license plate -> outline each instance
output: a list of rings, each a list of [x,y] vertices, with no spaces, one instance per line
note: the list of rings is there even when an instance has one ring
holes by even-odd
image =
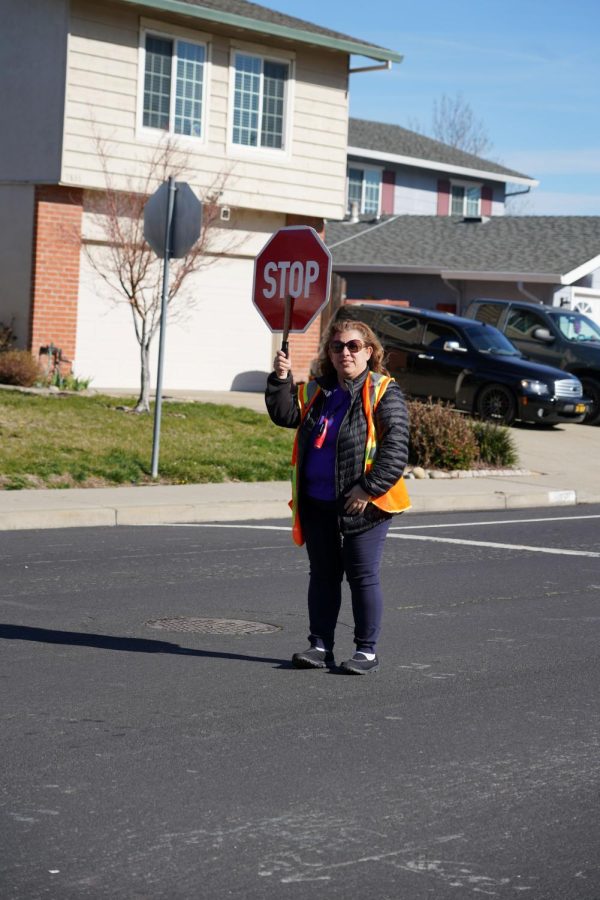
[[[586,408],[585,404],[581,403],[577,403],[575,407],[575,413],[584,413],[586,412]]]

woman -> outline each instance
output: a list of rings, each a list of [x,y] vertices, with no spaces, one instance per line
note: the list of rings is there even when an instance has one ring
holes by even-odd
[[[317,378],[297,387],[292,380],[290,358],[278,350],[267,384],[266,405],[274,424],[297,429],[292,461],[293,509],[293,533],[296,543],[306,543],[310,566],[308,598],[310,648],[293,655],[292,662],[297,668],[323,668],[333,664],[334,635],[341,603],[341,584],[344,572],[351,588],[356,653],[340,667],[348,674],[368,674],[380,668],[376,650],[381,624],[382,602],[379,572],[384,543],[392,514],[410,506],[402,478],[408,455],[408,415],[402,392],[383,367],[383,348],[368,325],[347,318],[331,322],[324,336],[319,353]]]

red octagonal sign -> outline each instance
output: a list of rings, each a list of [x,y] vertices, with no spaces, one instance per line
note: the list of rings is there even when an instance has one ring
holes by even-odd
[[[288,226],[274,233],[255,260],[253,295],[253,302],[271,331],[283,331],[287,298],[290,305],[289,332],[305,332],[329,299],[331,275],[331,254],[314,229],[308,226]]]

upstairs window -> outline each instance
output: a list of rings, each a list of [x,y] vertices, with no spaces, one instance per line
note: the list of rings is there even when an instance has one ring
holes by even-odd
[[[285,113],[289,67],[288,63],[264,58],[243,53],[236,53],[234,59],[234,95],[232,140],[234,144],[249,147],[276,149],[284,149]]]
[[[359,213],[378,215],[380,211],[381,181],[381,171],[376,169],[367,169],[350,167],[348,171],[348,212],[352,212],[352,204],[357,203]]]
[[[451,203],[450,214],[454,216],[469,217],[477,217],[481,215],[481,186],[477,185],[459,184],[452,184],[451,189]]]
[[[203,119],[206,49],[205,45],[178,39],[147,34],[145,41],[143,116],[143,127],[200,138],[203,132]]]

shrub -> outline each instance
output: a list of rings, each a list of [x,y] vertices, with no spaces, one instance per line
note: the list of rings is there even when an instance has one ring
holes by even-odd
[[[41,372],[38,363],[27,350],[8,350],[0,354],[0,383],[18,386],[29,387],[36,383],[41,377]]]
[[[410,425],[409,463],[427,468],[452,470],[472,468],[479,461],[480,453],[478,443],[470,420],[441,402],[408,401]]]
[[[481,462],[497,467],[511,467],[518,464],[518,453],[511,433],[507,427],[487,422],[475,422],[471,425],[478,445]]]
[[[11,325],[7,325],[0,321],[0,352],[5,352],[11,349],[16,340],[16,336]]]

